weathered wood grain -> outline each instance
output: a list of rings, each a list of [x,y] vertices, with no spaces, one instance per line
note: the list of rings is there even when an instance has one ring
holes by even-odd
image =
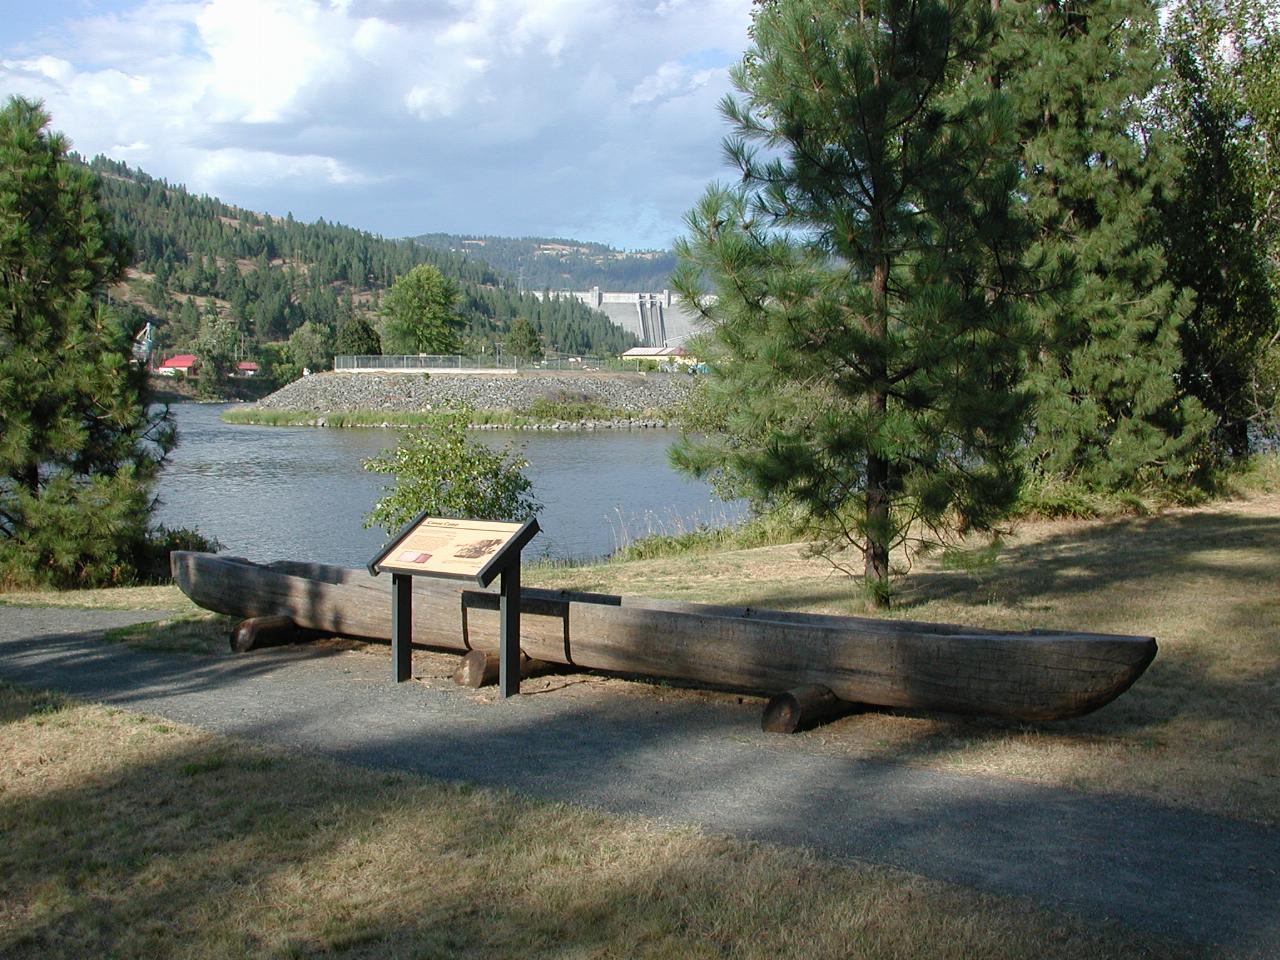
[[[873,705],[992,715],[1032,721],[1068,718],[1099,708],[1126,690],[1154,659],[1157,647],[1154,638],[1046,631],[1019,633],[975,629],[954,625],[831,616],[523,589],[521,647],[530,658],[611,672],[669,678],[768,694],[814,684],[825,686],[840,700]],[[171,563],[176,582],[198,605],[238,616],[287,616],[300,626],[358,637],[389,640],[391,623],[390,578],[373,578],[363,571],[285,562],[266,566],[205,554],[174,552]],[[414,578],[414,644],[443,650],[498,650],[498,616],[492,599],[460,582]]]

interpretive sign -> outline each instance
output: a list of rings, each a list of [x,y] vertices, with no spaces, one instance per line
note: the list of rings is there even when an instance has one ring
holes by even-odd
[[[424,517],[407,527],[370,565],[382,571],[465,579],[480,579],[480,574],[495,560],[507,556],[507,545],[526,529],[526,524],[492,521],[464,520]],[[486,586],[492,577],[480,582]]]
[[[390,571],[393,583],[392,632],[393,678],[398,682],[411,678],[412,606],[412,577],[417,575],[473,580],[485,587],[500,575],[500,597],[499,688],[503,698],[519,692],[520,551],[540,530],[535,518],[524,523],[428,517],[424,512],[408,524],[367,565],[373,576]]]

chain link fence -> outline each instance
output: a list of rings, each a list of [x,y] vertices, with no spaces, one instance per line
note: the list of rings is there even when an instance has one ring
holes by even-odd
[[[508,358],[495,359],[489,356],[472,357],[457,355],[388,355],[352,356],[334,357],[334,370],[349,372],[440,371],[497,370],[509,371],[532,370],[575,371],[604,369],[605,361],[597,357],[563,357],[535,360]]]

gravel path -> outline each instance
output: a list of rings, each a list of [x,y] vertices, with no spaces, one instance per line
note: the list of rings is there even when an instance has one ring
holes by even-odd
[[[369,766],[392,768],[701,826],[713,831],[814,849],[998,893],[1021,895],[1088,917],[1117,919],[1134,927],[1219,945],[1235,957],[1275,958],[1280,944],[1280,830],[1131,798],[1096,796],[994,778],[983,778],[824,755],[800,739],[762,735],[755,706],[633,694],[606,696],[569,676],[552,689],[504,702],[439,681],[391,684],[389,656],[294,647],[233,658],[154,653],[93,641],[92,632],[156,617],[145,613],[0,607],[0,679],[50,688],[289,749]]]

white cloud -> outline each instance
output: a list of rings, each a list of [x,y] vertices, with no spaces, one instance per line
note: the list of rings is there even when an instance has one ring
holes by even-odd
[[[368,183],[369,178],[349,168],[333,158],[313,155],[291,155],[274,153],[269,151],[251,151],[233,148],[203,152],[195,164],[196,182],[216,188],[220,185],[271,185],[290,180],[300,180],[312,183],[321,182],[336,185]]]
[[[630,100],[632,104],[648,103],[653,101],[687,93],[705,86],[717,78],[719,71],[711,70],[702,70],[694,71],[679,63],[668,61],[661,64],[657,71],[644,78],[632,91]]]
[[[110,152],[165,178],[275,211],[285,201],[301,216],[339,219],[392,236],[433,229],[545,233],[558,224],[581,223],[585,236],[631,245],[665,241],[677,230],[692,184],[704,183],[718,173],[721,129],[714,104],[728,87],[723,69],[745,46],[750,0],[278,0],[144,0],[122,13],[80,20],[0,50],[0,89],[43,97],[55,120],[84,153]],[[588,229],[597,215],[608,236]],[[634,234],[626,228],[628,209],[634,210]]]

